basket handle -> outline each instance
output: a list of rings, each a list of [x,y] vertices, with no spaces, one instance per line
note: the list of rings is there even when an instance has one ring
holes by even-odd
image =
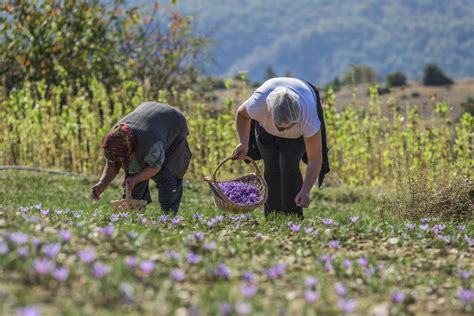
[[[216,182],[216,177],[217,171],[221,168],[223,164],[230,160],[233,160],[233,156],[230,156],[221,161],[215,170],[212,176],[212,181],[215,182]],[[261,176],[260,170],[259,168],[253,159],[248,156],[247,156],[243,159],[246,160],[247,160],[251,162],[253,166],[256,171],[256,175],[259,176]]]

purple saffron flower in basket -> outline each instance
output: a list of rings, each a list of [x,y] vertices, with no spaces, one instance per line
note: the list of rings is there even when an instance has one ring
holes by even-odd
[[[184,272],[178,269],[173,269],[171,272],[171,278],[172,278],[174,282],[180,282],[184,280],[185,279],[185,275]]]
[[[221,190],[226,197],[233,202],[240,205],[252,205],[258,203],[261,199],[259,191],[257,187],[248,183],[232,181],[224,182],[218,183],[218,185]]]
[[[94,277],[98,279],[103,277],[111,272],[111,267],[102,263],[99,262],[95,262],[91,269],[91,273],[92,273]]]
[[[54,258],[60,251],[61,247],[59,243],[53,243],[45,245],[44,245],[41,252],[49,258]]]

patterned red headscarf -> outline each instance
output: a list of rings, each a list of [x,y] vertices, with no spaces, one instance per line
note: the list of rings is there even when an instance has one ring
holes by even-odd
[[[107,159],[114,161],[119,160],[127,162],[131,154],[135,147],[135,138],[133,134],[132,129],[125,123],[121,123],[113,128],[113,130],[108,133],[105,138],[102,146],[104,150],[104,153]]]

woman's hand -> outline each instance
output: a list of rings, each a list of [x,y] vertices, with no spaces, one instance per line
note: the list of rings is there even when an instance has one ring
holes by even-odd
[[[100,198],[101,193],[104,191],[107,186],[103,182],[99,182],[92,187],[91,188],[91,195],[94,200],[99,200]]]
[[[310,201],[309,192],[303,189],[301,189],[299,193],[296,195],[295,200],[296,206],[305,208],[309,207]]]
[[[249,151],[249,147],[242,144],[240,144],[234,149],[232,158],[235,159],[240,160],[244,160],[247,155],[248,151]]]
[[[135,176],[132,176],[125,178],[122,185],[123,185],[123,187],[127,189],[127,190],[131,192],[138,182]]]

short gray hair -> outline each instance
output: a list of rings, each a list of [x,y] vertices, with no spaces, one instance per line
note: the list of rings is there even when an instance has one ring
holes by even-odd
[[[290,89],[283,87],[278,87],[273,90],[266,98],[267,108],[271,115],[273,121],[275,125],[284,127],[294,123],[298,122],[300,118],[301,108],[298,95]]]

